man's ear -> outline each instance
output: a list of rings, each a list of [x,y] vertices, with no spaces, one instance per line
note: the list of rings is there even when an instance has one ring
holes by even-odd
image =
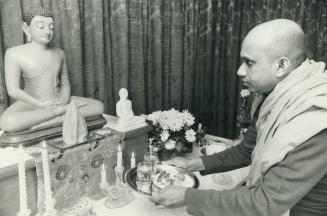
[[[290,62],[288,58],[286,57],[282,57],[277,60],[277,69],[276,74],[277,78],[282,78],[287,75],[289,70],[290,64]]]
[[[27,41],[27,42],[31,42],[31,34],[30,33],[28,24],[26,22],[22,22],[22,28],[25,34]]]

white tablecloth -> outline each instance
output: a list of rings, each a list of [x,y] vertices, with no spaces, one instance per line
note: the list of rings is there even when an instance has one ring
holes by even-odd
[[[149,216],[187,216],[186,207],[182,207],[174,209],[163,208],[162,206],[155,207],[155,204],[150,201],[148,195],[143,195],[137,192],[134,192],[135,200],[127,205],[116,209],[109,209],[105,207],[105,202],[106,198],[102,199],[98,201],[94,202],[95,210],[99,216]],[[198,189],[213,189],[220,190],[229,189],[237,185],[247,177],[249,167],[239,169],[228,172],[216,174],[206,175],[208,176],[201,176],[198,171],[195,173],[199,180],[200,184]],[[230,184],[224,185],[218,184],[217,179],[222,175],[228,175],[232,177]],[[224,145],[217,145],[217,151],[222,151],[227,147]],[[195,154],[200,153],[199,149],[194,149]],[[215,151],[211,148],[212,152]]]
[[[188,215],[185,207],[178,208],[174,209],[168,209],[161,206],[156,207],[149,199],[148,195],[144,195],[134,192],[135,200],[129,204],[125,206],[115,209],[109,209],[105,207],[104,203],[106,198],[102,199],[98,201],[94,202],[95,210],[99,216],[148,216],[184,216]],[[235,186],[241,182],[247,175],[248,171],[248,166],[234,171],[217,174],[202,176],[197,172],[195,173],[199,179],[200,183],[199,189],[214,189],[218,190],[229,189]],[[217,179],[217,175],[222,175],[227,174],[231,176],[233,180],[232,183],[224,186],[217,183],[214,179]]]

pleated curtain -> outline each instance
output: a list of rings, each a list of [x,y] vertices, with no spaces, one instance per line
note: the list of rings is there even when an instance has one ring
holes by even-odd
[[[197,122],[203,123],[208,133],[231,138],[238,135],[237,117],[241,101],[239,93],[242,87],[236,73],[240,63],[239,53],[242,41],[248,31],[254,26],[265,21],[277,18],[287,18],[298,22],[305,31],[308,44],[307,55],[318,61],[327,61],[327,1],[321,0],[310,1],[306,0],[49,0],[0,0],[0,113],[13,102],[8,97],[5,86],[4,75],[4,55],[7,48],[25,43],[21,26],[23,11],[32,6],[43,6],[52,8],[55,19],[55,32],[54,45],[63,49],[67,55],[72,94],[99,99],[105,103],[105,112],[114,115],[119,89],[123,87],[128,89],[135,114],[149,113],[153,111],[174,108],[180,110],[187,109],[195,115]]]

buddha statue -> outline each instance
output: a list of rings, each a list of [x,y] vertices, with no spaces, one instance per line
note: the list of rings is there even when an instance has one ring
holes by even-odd
[[[73,98],[76,103],[80,111],[84,118],[103,114],[103,103],[94,99],[74,96],[71,96],[71,89],[68,74],[67,63],[64,51],[50,45],[54,32],[54,18],[51,10],[40,8],[33,8],[24,13],[22,27],[28,42],[8,49],[5,54],[5,80],[7,91],[10,97],[17,101],[9,106],[3,113],[0,120],[0,128],[6,132],[16,132],[43,127],[48,127],[55,124],[62,123],[64,114],[67,108],[67,105]],[[20,80],[23,79],[24,88],[20,88]]]
[[[123,130],[124,130],[128,129],[132,127],[143,126],[145,125],[145,119],[139,116],[135,116],[133,111],[132,108],[132,102],[128,99],[128,93],[127,89],[123,88],[122,87],[119,91],[120,100],[116,103],[116,111],[118,118],[119,116],[118,123],[118,127]]]
[[[132,108],[132,103],[128,98],[127,100],[128,94],[128,93],[127,89],[123,88],[122,87],[119,91],[119,94],[120,100],[117,102],[116,107],[117,116],[121,119],[126,120],[131,120],[134,116],[134,114]]]

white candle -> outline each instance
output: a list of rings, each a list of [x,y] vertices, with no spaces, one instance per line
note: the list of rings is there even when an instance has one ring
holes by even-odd
[[[151,155],[153,150],[152,141],[153,143],[153,138],[150,138],[149,141],[149,147],[150,157]]]
[[[29,216],[31,211],[28,207],[27,198],[26,181],[25,162],[23,147],[20,144],[19,149],[18,170],[19,172],[19,185],[20,203],[20,211],[18,214],[18,216]]]
[[[105,164],[102,164],[101,177],[101,184],[103,184],[103,185],[107,183],[106,175],[106,171]]]
[[[122,153],[120,145],[118,146],[117,161],[117,167],[122,167]]]
[[[42,156],[43,170],[44,180],[45,198],[45,204],[46,212],[49,213],[56,211],[54,208],[54,201],[52,197],[51,186],[50,174],[49,169],[48,158],[48,154],[46,144],[46,143],[43,139],[42,146]]]
[[[136,165],[135,157],[134,152],[132,152],[131,161],[131,168],[134,168]]]

